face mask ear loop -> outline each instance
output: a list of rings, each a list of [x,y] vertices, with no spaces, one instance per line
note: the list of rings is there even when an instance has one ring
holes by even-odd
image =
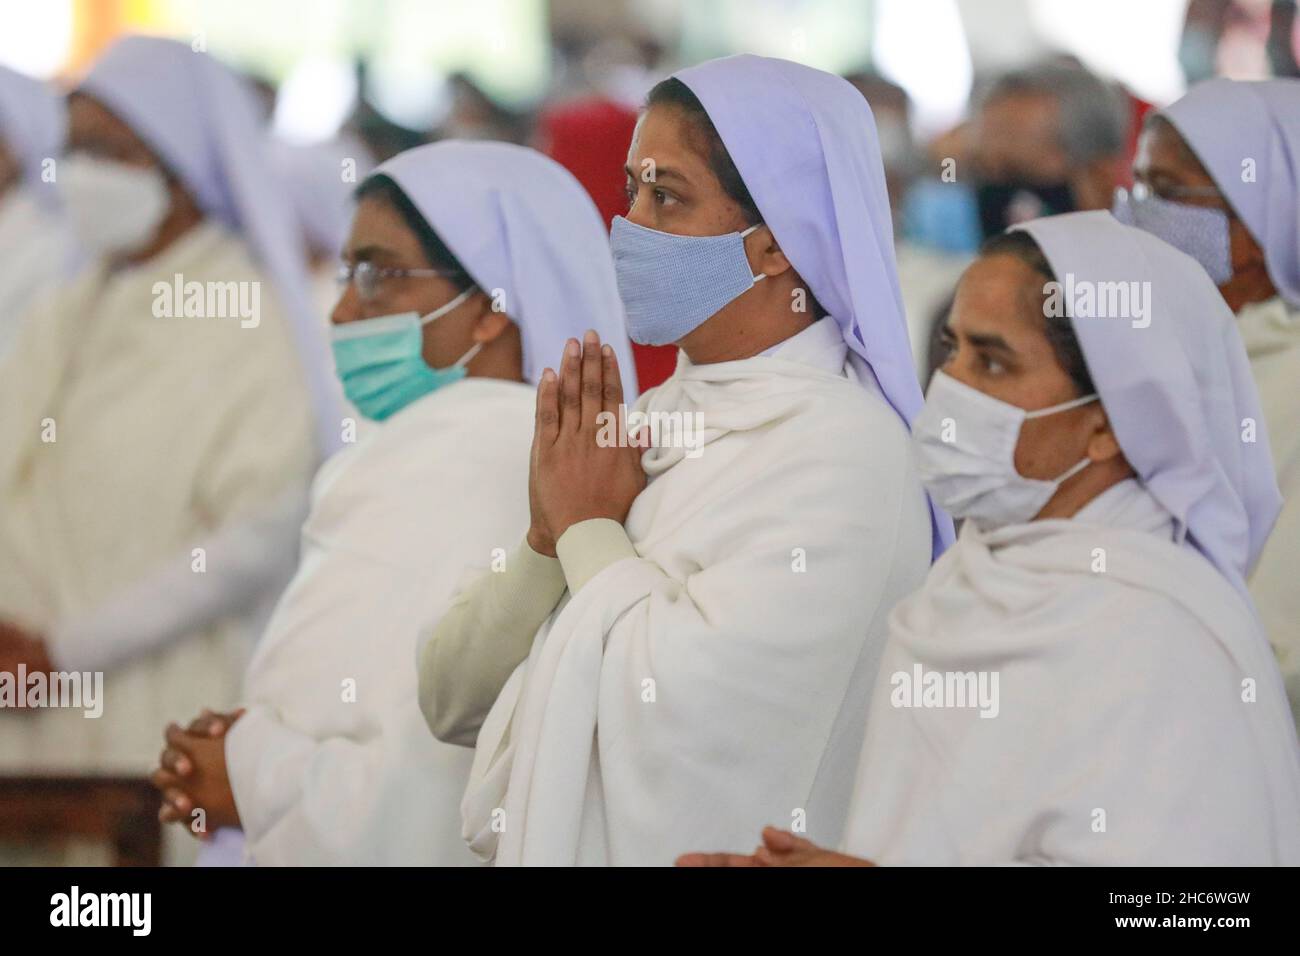
[[[485,343],[479,342],[474,345],[459,359],[454,363],[453,368],[458,368],[463,367],[469,363],[481,350]]]
[[[1054,480],[1054,484],[1059,486],[1083,470],[1093,462],[1089,457],[1085,457],[1061,476]]]
[[[451,300],[420,319],[420,324],[423,326],[441,317],[454,309],[465,301],[478,289],[472,285]]]
[[[741,232],[740,236],[742,240],[751,234],[761,226],[765,224],[761,222],[753,225]],[[765,273],[759,273],[751,277],[755,283],[767,277]]]
[[[1025,420],[1043,417],[1083,406],[1099,399],[1098,394],[1094,393],[1060,404],[1025,414]],[[1053,482],[1058,486],[1080,472],[1093,462],[1086,456]]]
[[[1055,414],[1088,404],[1099,399],[1098,394],[1094,393],[1089,395],[1080,397],[1063,403],[1034,411],[1025,413],[1025,419],[1030,420]]]

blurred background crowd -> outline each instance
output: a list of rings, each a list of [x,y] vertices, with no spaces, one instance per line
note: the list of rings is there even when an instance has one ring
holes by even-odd
[[[1296,0],[768,0],[291,0],[50,0],[37,4],[5,3],[0,63],[38,78],[69,82],[120,34],[146,32],[187,40],[251,77],[263,94],[266,121],[291,165],[308,236],[324,276],[348,222],[345,204],[321,197],[345,190],[336,173],[340,155],[362,155],[376,163],[416,144],[448,138],[495,139],[535,145],[571,169],[609,220],[626,206],[622,165],[638,106],[651,86],[680,66],[740,51],[783,57],[847,76],[862,91],[875,112],[895,210],[900,274],[921,375],[928,369],[929,327],[980,239],[1015,221],[1072,209],[1109,208],[1114,187],[1127,184],[1138,130],[1148,109],[1175,101],[1192,83],[1214,76],[1244,79],[1300,75]],[[643,387],[660,382],[671,370],[675,352],[636,347]]]
[[[260,635],[271,605],[295,572],[311,474],[340,444],[336,375],[319,334],[341,299],[338,268],[358,186],[379,163],[423,143],[450,139],[503,141],[534,146],[573,173],[607,223],[628,211],[624,162],[646,92],[682,67],[742,51],[782,58],[845,76],[870,105],[884,163],[899,280],[918,381],[928,381],[958,278],[985,239],[1018,222],[1076,210],[1110,210],[1117,190],[1130,186],[1142,120],[1204,80],[1300,77],[1297,0],[40,0],[0,0],[0,536],[0,670],[111,672],[122,703],[102,723],[52,711],[0,725],[0,848],[121,818],[125,802],[152,827],[158,800],[144,779],[165,720],[238,698],[247,635]],[[269,288],[265,323],[162,323],[154,280],[184,274],[215,283]],[[640,391],[663,383],[677,363],[676,347],[633,345]],[[116,860],[156,863],[161,849],[155,832],[118,826]],[[1270,365],[1280,405],[1269,417],[1293,443],[1293,372]],[[540,258],[548,242],[576,248],[554,215],[537,213],[525,244]],[[1181,196],[1227,203],[1206,185],[1182,188]],[[1267,278],[1260,241],[1244,274]],[[1263,602],[1288,624],[1296,619],[1293,603]],[[342,276],[360,291],[366,275],[353,260]],[[1280,301],[1278,269],[1257,299]],[[114,268],[77,271],[97,255]],[[601,250],[605,240],[593,215],[587,225]],[[865,113],[853,92],[836,83],[853,109]],[[306,377],[291,382],[296,352]],[[1295,600],[1286,579],[1272,587]],[[61,202],[77,227],[64,229]]]

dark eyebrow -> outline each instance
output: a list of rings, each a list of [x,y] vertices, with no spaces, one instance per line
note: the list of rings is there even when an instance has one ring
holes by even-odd
[[[656,166],[655,171],[655,182],[666,178],[671,179],[675,179],[683,184],[689,184],[689,181],[685,175],[671,168]],[[630,165],[625,165],[624,170],[629,179],[639,179],[639,176],[635,173]]]
[[[1015,350],[999,335],[992,333],[968,333],[965,337],[970,344],[976,347],[997,350],[1012,355],[1016,354]]]
[[[349,258],[354,261],[371,261],[396,258],[396,254],[391,250],[378,244],[370,244],[354,250],[345,250],[345,258]]]

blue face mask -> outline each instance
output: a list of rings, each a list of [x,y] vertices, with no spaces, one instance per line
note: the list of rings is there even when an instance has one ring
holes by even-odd
[[[1129,190],[1119,189],[1111,212],[1119,222],[1142,229],[1180,250],[1199,262],[1216,284],[1221,286],[1232,278],[1229,218],[1223,210],[1180,203],[1151,194],[1136,199]]]
[[[615,216],[611,231],[611,249],[619,291],[625,308],[630,338],[643,345],[664,345],[680,340],[766,276],[751,274],[743,240],[759,226],[716,236],[688,236],[662,232],[634,224],[623,217]]]
[[[482,347],[481,343],[475,345],[450,368],[432,369],[423,359],[423,326],[449,312],[465,301],[476,289],[472,286],[427,316],[411,312],[332,325],[332,345],[337,371],[347,397],[364,416],[375,421],[383,421],[412,402],[442,386],[463,379],[467,373],[465,366]]]

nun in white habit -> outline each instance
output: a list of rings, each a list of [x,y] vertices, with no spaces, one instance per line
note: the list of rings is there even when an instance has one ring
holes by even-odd
[[[20,720],[0,712],[0,765],[11,771],[147,773],[156,758],[158,729],[168,720],[192,712],[196,700],[233,704],[247,660],[249,617],[292,567],[307,483],[320,457],[339,444],[338,386],[329,373],[324,319],[311,316],[301,245],[293,216],[266,158],[251,92],[232,71],[183,42],[127,36],[96,61],[69,101],[69,155],[56,166],[67,213],[90,260],[74,281],[42,301],[26,323],[0,378],[0,670],[105,671],[102,717],[85,720],[79,710],[49,708]]]
[[[70,273],[74,263],[74,243],[62,211],[54,179],[56,162],[62,154],[66,130],[66,109],[62,96],[46,84],[0,65],[0,363],[4,358],[17,335],[21,319],[39,294],[47,292]]]
[[[473,753],[438,741],[427,732],[416,698],[415,648],[419,626],[441,614],[458,583],[480,571],[499,573],[528,558],[510,552],[528,527],[527,486],[535,385],[546,362],[561,354],[565,341],[591,329],[610,342],[624,368],[632,368],[604,226],[585,191],[562,167],[531,149],[507,144],[446,141],[399,154],[363,182],[344,258],[348,282],[333,313],[335,359],[348,398],[379,427],[329,462],[315,480],[298,573],[280,601],[250,665],[243,712],[199,720],[190,735],[173,728],[155,781],[166,793],[170,817],[189,824],[194,807],[205,809],[207,827],[242,825],[249,860],[259,865],[450,865],[476,862],[460,839],[459,805]]]
[[[1216,79],[1196,85],[1181,99],[1148,118],[1135,161],[1135,178],[1148,194],[1140,199],[1121,195],[1114,212],[1123,220],[1144,228],[1197,258],[1211,275],[1236,317],[1269,428],[1277,476],[1285,501],[1277,526],[1249,580],[1251,591],[1281,666],[1295,718],[1300,727],[1300,588],[1296,587],[1296,568],[1300,558],[1300,348],[1300,78],[1248,82]]]
[[[753,856],[691,855],[683,863],[733,865],[915,864],[1294,865],[1300,861],[1300,755],[1279,674],[1245,584],[1281,505],[1259,403],[1234,319],[1203,270],[1190,257],[1102,212],[1039,219],[992,241],[960,283],[948,330],[955,351],[933,380],[913,436],[926,486],[965,524],[958,542],[936,563],[922,589],[896,607],[866,734],[842,856],[795,835],[770,828]],[[1101,307],[1107,288],[1131,293],[1120,308]]]
[[[557,376],[542,378],[528,547],[534,556],[510,581],[481,580],[433,631],[421,658],[422,705],[436,735],[478,747],[463,807],[466,837],[477,854],[501,864],[670,864],[677,853],[704,842],[737,840],[776,815],[830,840],[841,834],[865,710],[891,606],[915,587],[952,532],[946,517],[930,508],[907,453],[907,423],[920,405],[895,274],[883,169],[869,106],[839,77],[785,61],[745,55],[686,69],[651,93],[626,164],[631,208],[614,222],[611,243],[633,339],[682,348],[675,375],[635,404],[652,432],[649,449],[610,447],[599,421],[618,412],[618,389],[593,340],[572,343]]]

